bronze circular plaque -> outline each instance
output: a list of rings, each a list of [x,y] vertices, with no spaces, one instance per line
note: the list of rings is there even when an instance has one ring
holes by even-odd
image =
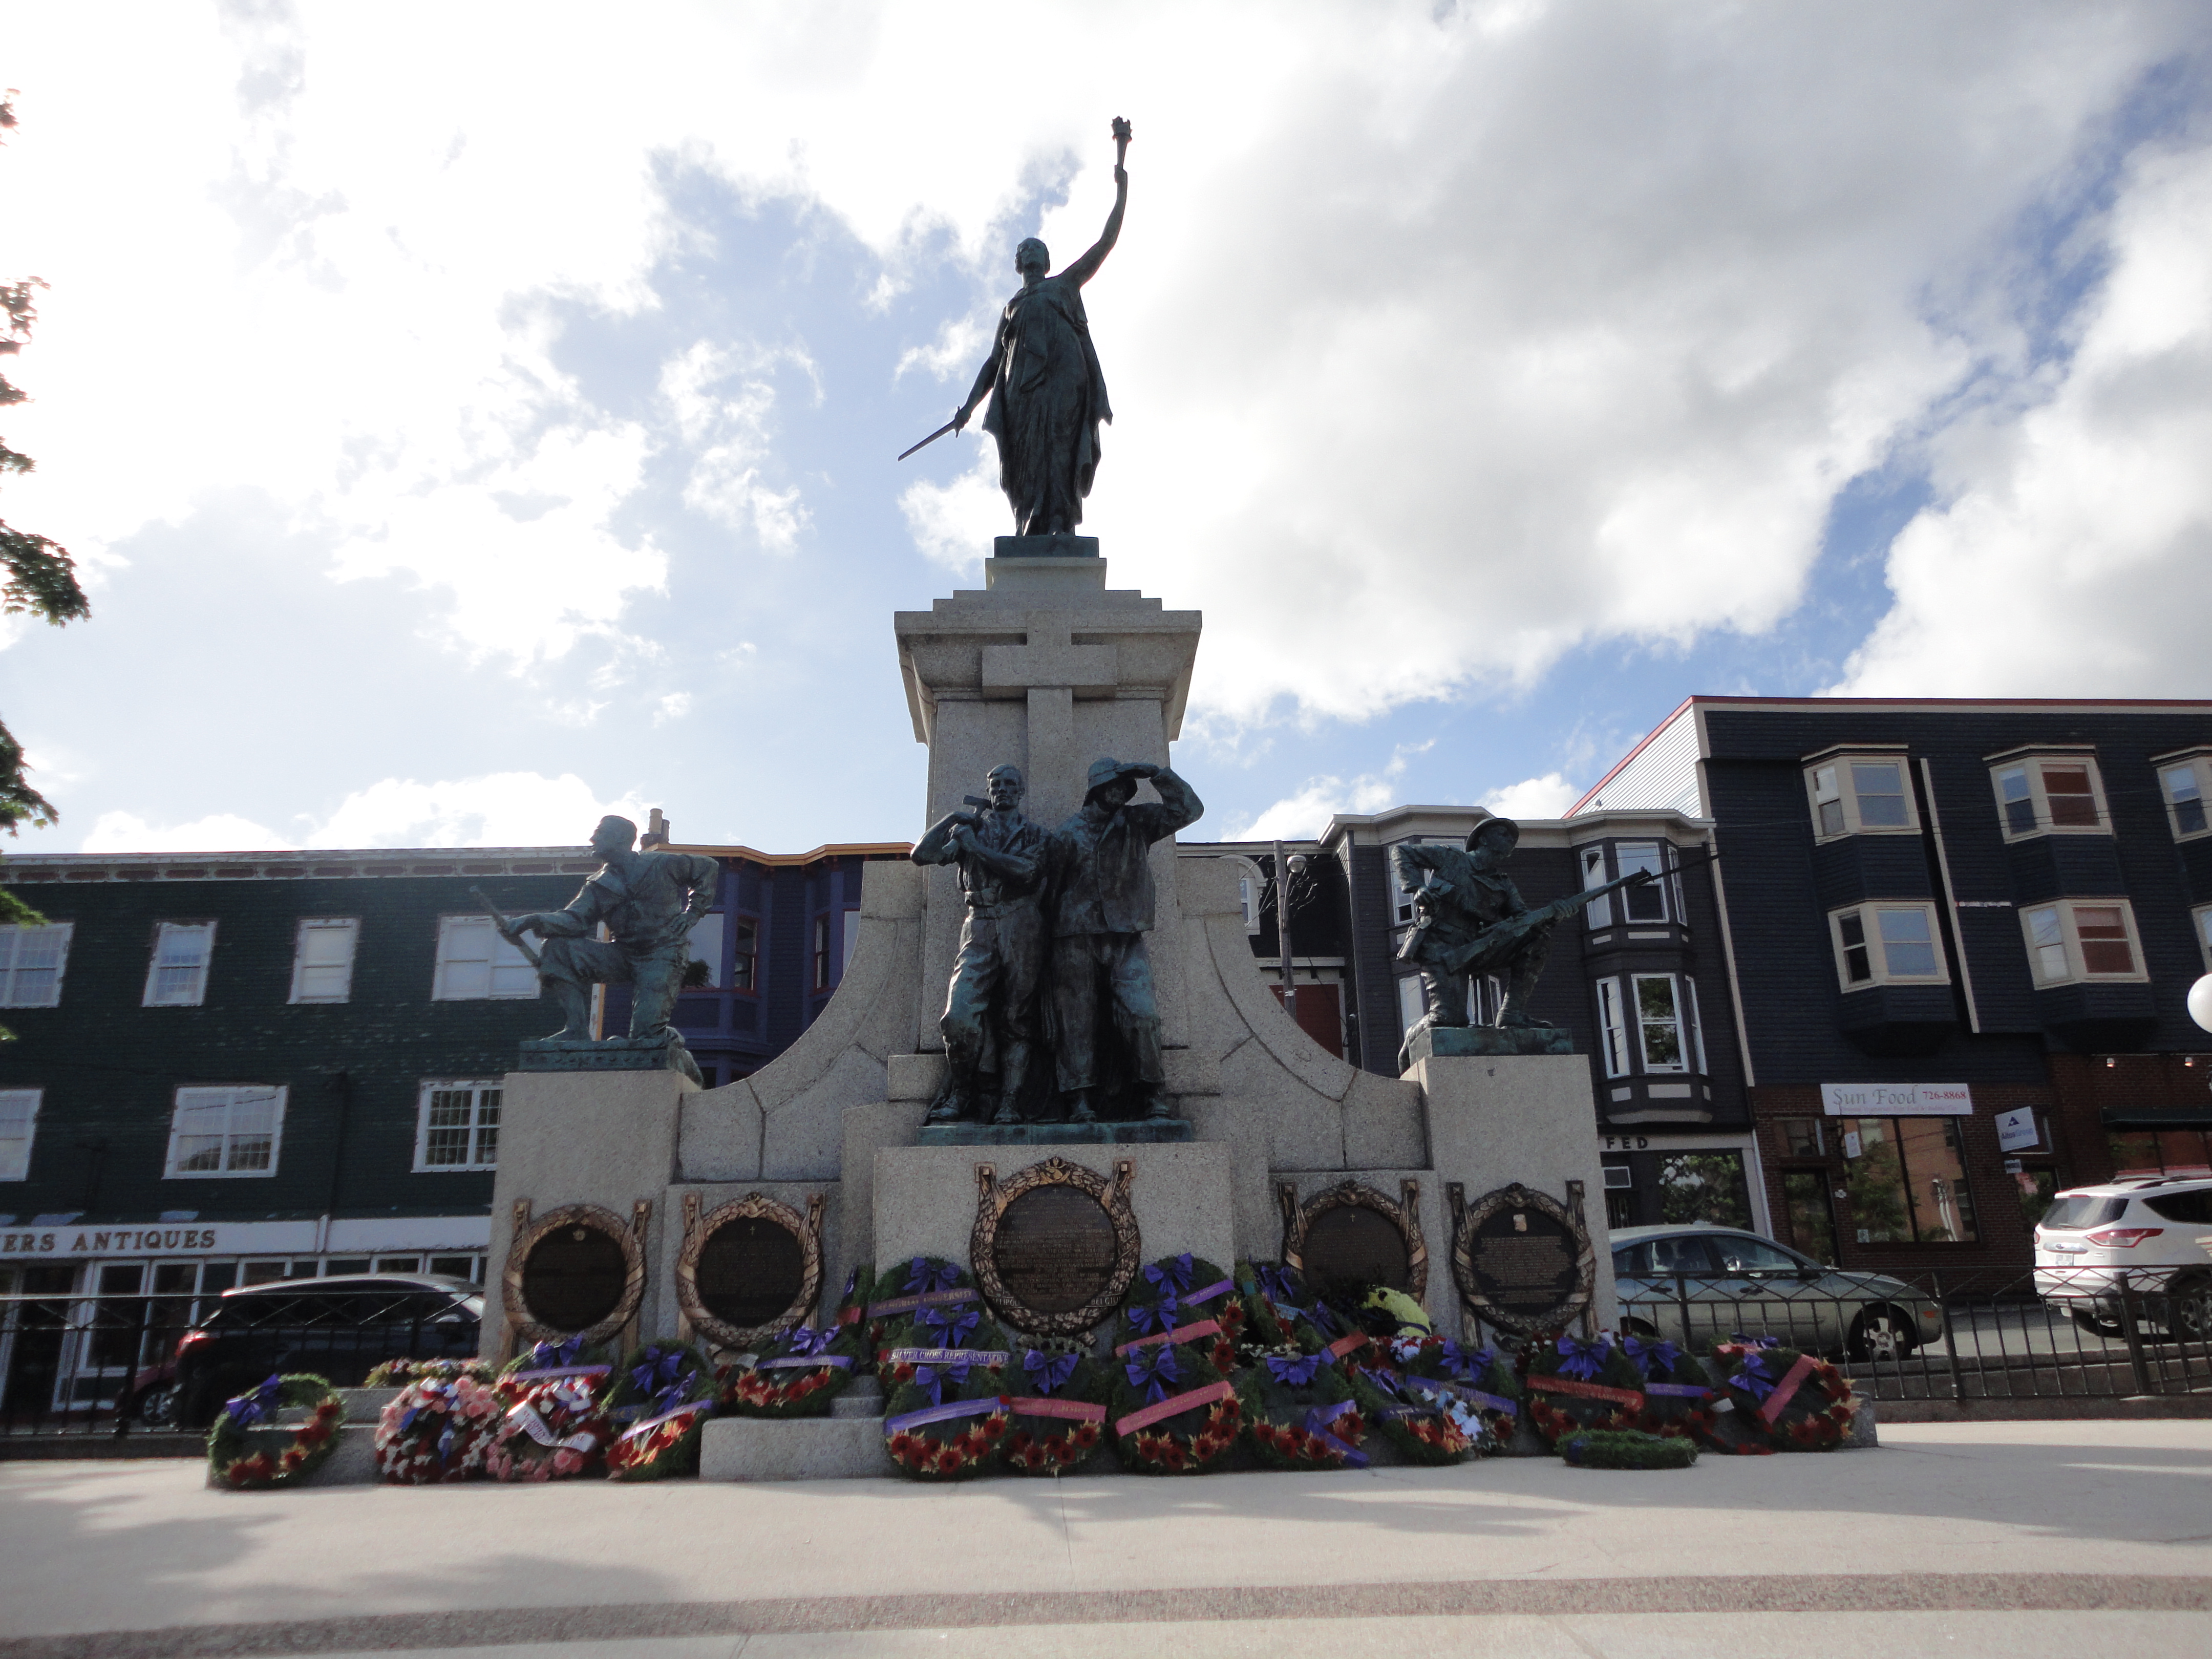
[[[1048,1314],[1066,1314],[1083,1308],[1106,1293],[1114,1281],[1119,1261],[1115,1223],[1099,1200],[1086,1190],[1069,1185],[1036,1186],[1015,1198],[999,1218],[993,1253],[998,1276],[1011,1297],[1024,1306]]]
[[[1322,1211],[1308,1225],[1301,1252],[1306,1279],[1322,1295],[1346,1292],[1360,1285],[1380,1285],[1399,1291],[1410,1289],[1411,1254],[1401,1228],[1391,1219],[1372,1207],[1346,1203]]]
[[[1565,1327],[1584,1310],[1595,1291],[1595,1248],[1577,1216],[1553,1197],[1516,1184],[1493,1192],[1454,1218],[1453,1272],[1464,1301],[1477,1315],[1500,1329],[1525,1335]],[[1455,1211],[1461,1200],[1453,1194]]]
[[[554,1331],[574,1333],[587,1330],[614,1314],[623,1300],[629,1266],[619,1241],[601,1228],[577,1221],[545,1232],[527,1252],[521,1268],[521,1297],[532,1322]]]
[[[779,1221],[765,1217],[746,1217],[724,1223],[708,1235],[697,1257],[696,1284],[699,1302],[714,1316],[732,1326],[750,1328],[771,1324],[787,1311],[803,1291],[806,1263],[800,1239]]]

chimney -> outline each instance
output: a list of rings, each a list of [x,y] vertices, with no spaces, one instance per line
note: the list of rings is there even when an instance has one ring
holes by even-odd
[[[665,847],[671,840],[670,828],[661,809],[655,807],[649,810],[647,824],[641,841],[641,850],[651,850]]]

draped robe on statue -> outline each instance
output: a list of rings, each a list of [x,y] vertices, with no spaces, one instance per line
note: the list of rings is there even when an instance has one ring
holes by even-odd
[[[1101,452],[1099,425],[1112,419],[1102,370],[1091,339],[1079,285],[1063,273],[1018,292],[1005,307],[990,361],[994,395],[982,427],[998,441],[1003,489],[1013,510],[1018,534],[1028,535],[1073,530],[1079,522]]]

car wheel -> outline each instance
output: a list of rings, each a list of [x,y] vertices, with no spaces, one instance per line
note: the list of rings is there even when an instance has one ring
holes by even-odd
[[[1863,1363],[1883,1359],[1900,1360],[1909,1356],[1917,1345],[1917,1336],[1908,1318],[1893,1308],[1880,1306],[1866,1309],[1853,1324],[1848,1350],[1852,1359]]]
[[[136,1413],[142,1423],[153,1428],[169,1428],[176,1425],[180,1391],[173,1382],[155,1384],[139,1397]]]
[[[2181,1341],[2202,1344],[2212,1339],[2212,1279],[2200,1274],[2179,1276],[2169,1285],[2171,1335]]]
[[[2072,1311],[2072,1319],[2081,1329],[2104,1339],[2117,1339],[2123,1334],[2122,1326],[2117,1316],[2106,1316],[2089,1310],[2076,1309]]]

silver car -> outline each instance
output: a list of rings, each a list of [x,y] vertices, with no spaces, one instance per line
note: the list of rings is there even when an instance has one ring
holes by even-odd
[[[1611,1239],[1622,1334],[1673,1340],[1695,1350],[1735,1334],[1773,1335],[1792,1347],[1861,1360],[1901,1357],[1943,1334],[1942,1309],[1925,1293],[1895,1278],[1827,1267],[1755,1232],[1703,1224],[1614,1229]]]

